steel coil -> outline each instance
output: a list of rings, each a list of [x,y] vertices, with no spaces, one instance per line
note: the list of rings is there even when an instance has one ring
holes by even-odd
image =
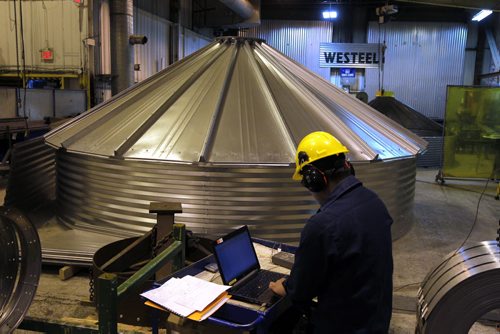
[[[485,241],[464,247],[448,255],[443,262],[433,269],[424,280],[418,292],[417,319],[417,333],[452,333],[456,334],[467,333],[471,327],[480,317],[493,310],[500,308],[500,249],[496,241]]]
[[[0,258],[0,333],[11,333],[19,325],[28,309],[34,297],[40,276],[41,268],[41,250],[39,238],[36,229],[27,218],[22,215],[18,210],[0,207]]]

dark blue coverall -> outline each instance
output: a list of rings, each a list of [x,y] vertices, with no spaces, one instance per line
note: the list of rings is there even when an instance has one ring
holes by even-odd
[[[353,176],[348,176],[337,185],[317,213],[308,220],[302,232],[299,246],[296,252],[294,265],[289,278],[284,284],[287,294],[294,306],[307,313],[312,305],[311,300],[317,296],[318,303],[311,315],[315,333],[388,333],[392,311],[392,278],[393,268],[391,230],[392,219],[384,204],[374,192],[364,187],[360,181]]]

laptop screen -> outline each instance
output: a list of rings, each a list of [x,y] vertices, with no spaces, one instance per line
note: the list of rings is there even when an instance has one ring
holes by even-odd
[[[251,239],[247,226],[243,226],[243,227],[230,233],[224,237],[217,239],[214,243],[214,254],[216,258],[221,276],[224,284],[229,285],[233,285],[233,283],[240,279],[253,270],[260,268],[259,264]]]

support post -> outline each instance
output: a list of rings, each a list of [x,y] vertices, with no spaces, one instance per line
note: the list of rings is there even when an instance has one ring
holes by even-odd
[[[98,277],[97,284],[98,296],[99,294],[98,303],[99,334],[113,334],[117,333],[117,292],[118,282],[116,274],[104,273]]]
[[[186,225],[177,223],[173,225],[173,236],[174,240],[181,242],[182,247],[179,254],[173,261],[173,271],[175,272],[179,270],[184,267],[185,260],[186,238],[186,233],[185,226]]]
[[[162,251],[172,244],[173,240],[170,241],[162,245],[163,239],[167,237],[172,233],[173,229],[174,221],[174,217],[175,213],[182,213],[182,207],[180,203],[151,202],[149,212],[157,214],[157,226],[155,246],[161,245],[161,247],[155,252],[158,253]],[[155,280],[159,281],[166,277],[172,273],[172,263],[167,263],[160,269],[156,272],[155,276]]]

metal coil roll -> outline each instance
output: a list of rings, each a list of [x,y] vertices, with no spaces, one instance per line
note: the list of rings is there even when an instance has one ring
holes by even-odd
[[[16,329],[24,317],[34,297],[40,276],[41,268],[41,248],[38,234],[34,225],[16,209],[8,209],[0,207],[0,258],[0,333],[10,333]]]
[[[461,248],[445,257],[444,261],[432,270],[424,280],[418,292],[417,319],[417,333],[452,333],[456,334],[467,333],[474,323],[482,316],[490,311],[500,308],[500,249],[496,241],[485,241]]]

